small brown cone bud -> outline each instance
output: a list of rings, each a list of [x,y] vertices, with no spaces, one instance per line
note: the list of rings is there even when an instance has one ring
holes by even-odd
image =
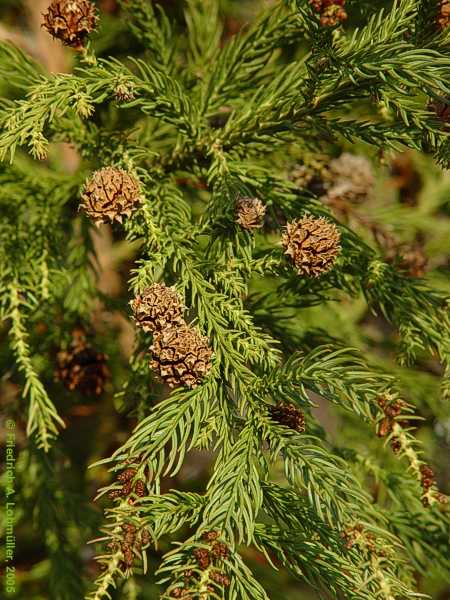
[[[340,234],[336,226],[324,218],[315,218],[306,216],[301,219],[287,224],[285,232],[282,237],[282,243],[286,254],[290,257],[292,262],[297,269],[298,274],[313,277],[317,277],[332,268],[340,251]]]
[[[229,551],[228,547],[225,543],[221,542],[215,542],[212,547],[212,551],[211,549],[212,554],[215,558],[222,559],[226,560],[229,556]]]
[[[176,327],[183,324],[183,306],[180,297],[174,288],[162,284],[156,283],[146,288],[142,294],[138,294],[134,300],[130,302],[136,324],[147,332],[161,331],[169,327]]]
[[[126,497],[127,496],[131,493],[133,485],[132,481],[130,480],[125,483],[124,484],[122,488],[122,496]]]
[[[207,542],[211,542],[216,540],[219,536],[219,532],[214,530],[210,531],[205,532],[202,536],[202,539]]]
[[[139,479],[136,483],[134,489],[135,494],[139,497],[141,497],[145,496],[146,492],[146,487],[144,481]]]
[[[269,407],[269,414],[273,420],[300,433],[305,432],[305,422],[304,413],[292,404],[277,404],[279,405]]]
[[[131,549],[132,548],[127,547],[122,551],[124,560],[124,563],[126,568],[131,568],[133,564],[133,553]]]
[[[216,570],[217,571],[212,571],[210,575],[211,580],[220,585],[224,587],[228,587],[230,584],[230,579],[227,575]]]
[[[54,37],[60,39],[64,45],[70,46],[77,50],[83,49],[86,36],[95,29],[97,20],[97,14],[95,5],[88,0],[53,0],[49,7],[47,13],[43,14],[44,20],[42,26]]]
[[[60,351],[57,355],[57,366],[55,374],[57,379],[60,380],[69,391],[78,391],[86,396],[99,395],[103,392],[105,384],[109,376],[109,370],[106,364],[106,355],[98,352],[88,344],[85,337],[76,330],[73,334],[73,341],[67,350]]]
[[[94,173],[90,179],[86,182],[82,196],[82,201],[79,209],[83,209],[89,217],[93,219],[97,225],[101,223],[111,222],[115,220],[122,222],[123,216],[129,216],[136,205],[142,201],[141,192],[139,184],[134,177],[124,170],[112,167],[106,167]]]
[[[189,387],[196,387],[207,374],[211,368],[211,358],[213,353],[208,344],[208,338],[200,335],[195,329],[187,325],[183,325],[178,328],[170,328],[155,334],[153,346],[149,349],[153,352],[153,358],[150,363],[151,368],[157,372],[163,382],[172,387],[179,385],[185,385]]]
[[[208,550],[207,550],[203,548],[198,548],[194,549],[193,554],[196,559],[200,569],[205,570],[209,567],[210,563],[210,556]]]
[[[116,499],[120,497],[122,497],[123,494],[122,489],[113,489],[115,490],[111,490],[108,495],[110,499]]]
[[[129,102],[135,99],[135,92],[134,85],[131,81],[127,83],[123,82],[117,84],[114,90],[115,97],[117,101],[125,103],[125,102]]]
[[[141,532],[141,539],[142,545],[146,546],[147,545],[151,542],[151,537],[150,533],[147,528],[146,530],[145,527]]]
[[[245,197],[238,200],[236,206],[236,222],[243,228],[247,230],[252,230],[260,228],[263,226],[264,217],[266,212],[266,207],[258,198],[253,198]]]
[[[136,469],[130,468],[123,471],[117,476],[117,480],[120,482],[124,483],[128,481],[133,478],[136,474]]]
[[[391,418],[387,417],[384,417],[381,421],[379,425],[377,435],[380,437],[385,437],[392,431],[392,427],[393,423]]]

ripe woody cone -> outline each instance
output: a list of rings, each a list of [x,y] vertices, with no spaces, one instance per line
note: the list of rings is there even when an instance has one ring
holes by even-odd
[[[181,325],[183,322],[183,306],[180,297],[174,288],[159,283],[155,283],[144,290],[142,294],[138,294],[134,300],[130,302],[136,324],[147,332],[151,332],[160,331],[166,328]]]
[[[112,222],[117,219],[121,224],[123,216],[130,216],[132,211],[142,200],[140,186],[136,179],[130,174],[124,170],[113,167],[106,167],[94,173],[92,177],[86,182],[80,206],[88,216],[94,220],[97,225],[101,223]]]
[[[244,197],[239,199],[236,206],[236,221],[243,229],[252,230],[260,228],[263,226],[264,217],[266,212],[266,208],[262,202],[257,198]]]
[[[97,14],[95,5],[88,0],[54,0],[50,5],[47,12],[43,15],[44,19],[42,26],[54,37],[60,39],[64,45],[70,46],[77,50],[83,49],[86,37],[89,33],[95,30],[97,19]]]
[[[207,374],[211,368],[212,351],[208,344],[208,338],[200,335],[195,329],[187,325],[183,325],[178,328],[170,328],[155,334],[153,346],[151,348],[153,355],[150,365],[158,374],[163,382],[172,387],[179,385],[184,385],[195,388]]]
[[[299,275],[305,275],[311,277],[317,277],[332,268],[340,251],[340,234],[335,225],[324,218],[317,218],[306,216],[301,219],[287,224],[285,232],[282,237],[282,244],[285,250],[285,254],[289,256]]]

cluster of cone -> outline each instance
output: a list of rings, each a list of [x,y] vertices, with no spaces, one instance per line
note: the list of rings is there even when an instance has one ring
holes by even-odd
[[[185,385],[194,389],[211,369],[212,350],[209,346],[208,338],[200,334],[195,327],[187,324],[183,317],[184,308],[181,299],[175,289],[159,283],[155,283],[136,296],[130,303],[133,312],[136,325],[145,331],[153,333],[152,358],[150,365],[157,373],[162,381],[173,388],[178,385]]]
[[[198,587],[199,582],[205,580],[204,576],[199,576],[198,570],[205,572],[207,571],[208,579],[207,590],[214,598],[219,590],[223,593],[223,588],[229,587],[231,580],[218,566],[229,557],[229,548],[225,543],[219,540],[220,534],[218,531],[208,531],[202,536],[203,546],[194,549],[192,553],[199,569],[189,569],[183,572],[183,585],[177,585],[170,591],[170,597],[175,598],[183,598],[183,600],[192,600],[198,596],[192,590]]]

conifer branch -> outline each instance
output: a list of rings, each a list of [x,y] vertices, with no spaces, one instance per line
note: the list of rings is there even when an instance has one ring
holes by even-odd
[[[11,282],[9,289],[9,303],[5,311],[5,317],[11,320],[10,335],[12,348],[16,357],[18,368],[23,374],[25,381],[25,385],[23,389],[23,396],[28,398],[29,404],[27,426],[27,435],[31,436],[35,435],[37,446],[48,452],[52,442],[59,432],[58,427],[65,427],[64,421],[58,414],[54,405],[47,393],[34,367],[28,342],[28,333],[23,321],[22,310],[26,304],[20,297],[20,290],[17,283]]]

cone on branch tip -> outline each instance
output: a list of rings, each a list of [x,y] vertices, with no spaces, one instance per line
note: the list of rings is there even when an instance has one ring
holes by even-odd
[[[98,352],[87,342],[84,333],[80,330],[73,331],[73,341],[68,349],[58,352],[57,357],[57,366],[55,374],[56,378],[63,383],[66,388],[70,391],[78,391],[84,395],[90,396],[99,395],[103,392],[105,384],[109,376],[109,370],[106,363],[107,358],[105,354]]]
[[[63,44],[71,47],[77,50],[81,50],[84,46],[85,40],[88,34],[95,30],[98,17],[96,8],[94,4],[88,0],[53,0],[47,11],[43,16],[44,19],[42,25],[53,37],[61,40]]]
[[[211,369],[212,350],[209,346],[207,337],[202,336],[192,327],[184,324],[176,328],[169,328],[155,334],[153,344],[150,349],[153,357],[150,363],[151,368],[155,370],[163,382],[172,387],[179,385],[184,385],[192,388],[196,387]]]
[[[243,229],[250,230],[254,230],[262,227],[263,225],[266,209],[265,205],[257,198],[243,197],[238,199],[236,206],[236,221]]]
[[[83,192],[80,207],[98,225],[101,223],[113,222],[115,219],[121,223],[124,216],[130,216],[133,209],[142,201],[141,190],[138,182],[131,174],[124,170],[113,167],[105,167],[95,172],[90,179],[87,180]]]
[[[137,295],[130,303],[136,324],[146,332],[156,332],[171,327],[177,327],[183,324],[183,311],[184,307],[180,297],[174,288],[159,283],[155,283],[145,289],[142,293]]]
[[[328,271],[333,267],[341,249],[340,244],[340,233],[335,225],[323,217],[317,218],[306,216],[301,219],[287,224],[282,239],[285,254],[289,256],[299,275],[303,275],[311,277],[317,277]]]

